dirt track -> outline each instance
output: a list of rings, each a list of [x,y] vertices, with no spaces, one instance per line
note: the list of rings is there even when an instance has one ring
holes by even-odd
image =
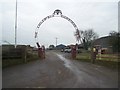
[[[118,87],[118,75],[116,70],[111,70],[104,67],[95,65],[90,63],[82,62],[74,60],[71,60],[64,58],[64,53],[60,53],[51,51],[47,51],[49,52],[46,52],[46,59],[44,60],[39,60],[27,63],[28,64],[19,65],[4,69],[3,70],[3,88],[114,88]]]

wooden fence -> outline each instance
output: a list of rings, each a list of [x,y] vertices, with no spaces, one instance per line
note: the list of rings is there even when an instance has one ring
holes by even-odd
[[[26,46],[25,45],[17,46],[17,48],[13,48],[15,47],[12,45],[6,46],[8,45],[4,45],[3,47],[2,45],[2,60],[13,59],[25,59],[26,55]]]

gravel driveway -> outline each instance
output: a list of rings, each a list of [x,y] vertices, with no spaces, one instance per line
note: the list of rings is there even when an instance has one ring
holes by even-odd
[[[95,65],[90,63],[82,62],[74,60],[71,60],[67,59],[64,57],[65,53],[56,52],[52,51],[47,51],[46,54],[46,59],[42,60],[36,60],[32,62],[30,62],[26,64],[19,65],[3,69],[2,74],[2,83],[3,88],[117,88],[118,86],[118,74],[117,70],[113,70],[106,68],[102,66]]]

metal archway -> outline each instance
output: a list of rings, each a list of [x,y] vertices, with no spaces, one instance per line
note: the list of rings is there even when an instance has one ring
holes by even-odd
[[[39,42],[37,41],[38,35],[38,31],[42,23],[48,19],[49,19],[53,17],[60,17],[65,19],[69,21],[74,27],[76,31],[75,34],[76,38],[79,43],[79,40],[82,44],[81,35],[79,34],[81,34],[77,26],[71,19],[64,15],[63,15],[61,10],[57,9],[58,10],[55,10],[53,14],[46,17],[41,20],[37,26],[36,30],[35,31],[35,39],[37,44]]]

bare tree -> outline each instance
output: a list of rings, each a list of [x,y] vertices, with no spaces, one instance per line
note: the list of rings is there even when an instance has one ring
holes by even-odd
[[[96,32],[95,33],[93,29],[90,29],[83,31],[82,40],[83,38],[83,44],[85,49],[89,49],[87,48],[91,46],[91,42],[99,37],[97,33]]]
[[[74,35],[75,36],[77,41],[79,42],[80,40],[81,44],[83,44],[85,49],[88,49],[89,46],[91,46],[91,41],[92,41],[98,38],[98,34],[96,32],[95,33],[93,29],[89,29],[84,31],[82,30],[77,30]]]
[[[93,40],[97,39],[98,38],[98,34],[93,31],[95,30],[91,29],[87,29],[89,30],[85,30],[83,33],[83,36],[87,42]]]
[[[112,31],[109,33],[109,36],[111,36],[111,39],[109,40],[109,44],[113,46],[112,47],[113,52],[120,52],[120,32]]]

